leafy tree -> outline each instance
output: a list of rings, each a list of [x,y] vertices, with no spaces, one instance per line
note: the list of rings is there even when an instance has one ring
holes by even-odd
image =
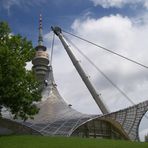
[[[145,136],[145,142],[148,142],[148,134],[146,135]]]
[[[34,102],[39,101],[41,97],[41,94],[38,88],[38,83],[32,71],[26,70],[25,65],[26,67],[26,62],[30,61],[33,57],[35,52],[34,48],[32,47],[32,43],[25,38],[24,38],[19,35],[12,35],[9,27],[7,23],[5,22],[0,22],[0,114],[1,116],[2,108],[4,107],[9,109],[14,116],[14,118],[16,118],[20,117],[24,120],[28,119],[29,118],[33,118],[33,114],[34,116],[39,110],[35,104]]]

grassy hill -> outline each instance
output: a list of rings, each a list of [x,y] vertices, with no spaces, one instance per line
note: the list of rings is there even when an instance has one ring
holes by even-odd
[[[74,138],[58,137],[52,137],[34,136],[3,136],[1,137],[0,138],[0,148],[148,148],[148,143],[132,142],[128,141],[112,140],[91,139]]]

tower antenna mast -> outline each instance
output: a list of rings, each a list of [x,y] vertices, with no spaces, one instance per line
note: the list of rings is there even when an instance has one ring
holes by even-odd
[[[38,45],[43,45],[43,40],[42,27],[42,15],[40,13],[39,24],[39,32],[38,41]]]

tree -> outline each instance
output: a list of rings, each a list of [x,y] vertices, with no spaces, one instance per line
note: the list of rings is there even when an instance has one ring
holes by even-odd
[[[148,134],[146,135],[145,136],[145,142],[148,142]]]
[[[25,65],[26,67],[26,62],[31,61],[35,53],[35,49],[33,48],[32,43],[25,38],[24,38],[19,35],[12,35],[9,27],[7,23],[5,22],[0,22],[0,114],[1,116],[2,108],[8,108],[15,118],[21,117],[24,121],[25,120],[29,118],[32,118],[39,110],[35,104],[34,102],[39,101],[41,98],[41,94],[39,88],[39,84],[36,79],[34,74],[33,71],[26,70]]]

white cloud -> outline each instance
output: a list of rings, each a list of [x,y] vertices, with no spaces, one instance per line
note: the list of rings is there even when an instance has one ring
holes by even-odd
[[[77,19],[72,23],[72,29],[74,33],[96,43],[100,44],[114,51],[124,55],[142,63],[147,65],[148,61],[147,57],[148,53],[147,49],[148,45],[147,38],[148,40],[148,24],[147,22],[140,24],[134,24],[132,19],[118,15],[112,15],[96,19],[87,17],[86,19]],[[104,72],[109,76],[112,80],[116,84],[136,103],[143,101],[147,99],[147,90],[148,86],[147,75],[147,70],[120,58],[116,56],[99,49],[74,38],[69,37],[76,45]],[[53,68],[56,81],[61,94],[65,98],[67,102],[73,105],[73,107],[82,112],[89,113],[95,113],[99,112],[99,111],[96,105],[76,71],[64,50],[60,42],[56,41],[53,63]],[[81,66],[82,65],[87,74],[91,76],[91,81],[100,94],[101,93],[104,101],[107,105],[111,111],[114,111],[131,105],[126,99],[103,78],[101,74],[97,71],[75,50],[73,50],[74,53],[81,62]],[[49,38],[47,43],[49,44]],[[50,45],[46,46],[51,47]]]
[[[112,16],[105,17],[98,19],[88,18],[84,21],[79,19],[74,21],[72,28],[76,34],[96,43],[98,43],[114,51],[131,58],[146,64],[148,61],[145,55],[148,54],[147,50],[148,44],[146,38],[148,37],[146,32],[148,32],[148,24],[144,24],[140,26],[135,24],[133,24],[132,20],[127,17],[123,17],[119,15],[110,15]],[[148,85],[146,78],[147,76],[146,70],[131,63],[127,61],[121,59],[113,55],[109,54],[102,50],[96,49],[91,46],[84,45],[88,47],[82,48],[84,52],[88,55],[91,60],[92,58],[94,62],[121,88],[132,98],[135,103],[147,98],[147,91],[146,89]],[[90,69],[89,70],[90,75],[95,75],[94,82],[96,86],[101,92],[103,96],[105,101],[109,103],[109,107],[112,109],[116,109],[119,107],[121,108],[124,101],[125,106],[130,104],[124,100],[118,93],[113,90],[109,84],[105,81],[103,77],[102,77],[96,73]],[[118,100],[119,104],[115,107],[114,103]],[[82,46],[77,41],[76,45]],[[108,99],[112,97],[114,99]],[[83,65],[86,67],[86,64]]]
[[[148,1],[145,1],[144,5],[146,9],[147,8],[148,10]]]
[[[148,1],[146,0],[89,0],[93,2],[95,6],[99,5],[103,7],[104,8],[115,7],[120,8],[125,6],[126,5],[139,5],[139,4],[144,6],[142,7],[148,8]]]

